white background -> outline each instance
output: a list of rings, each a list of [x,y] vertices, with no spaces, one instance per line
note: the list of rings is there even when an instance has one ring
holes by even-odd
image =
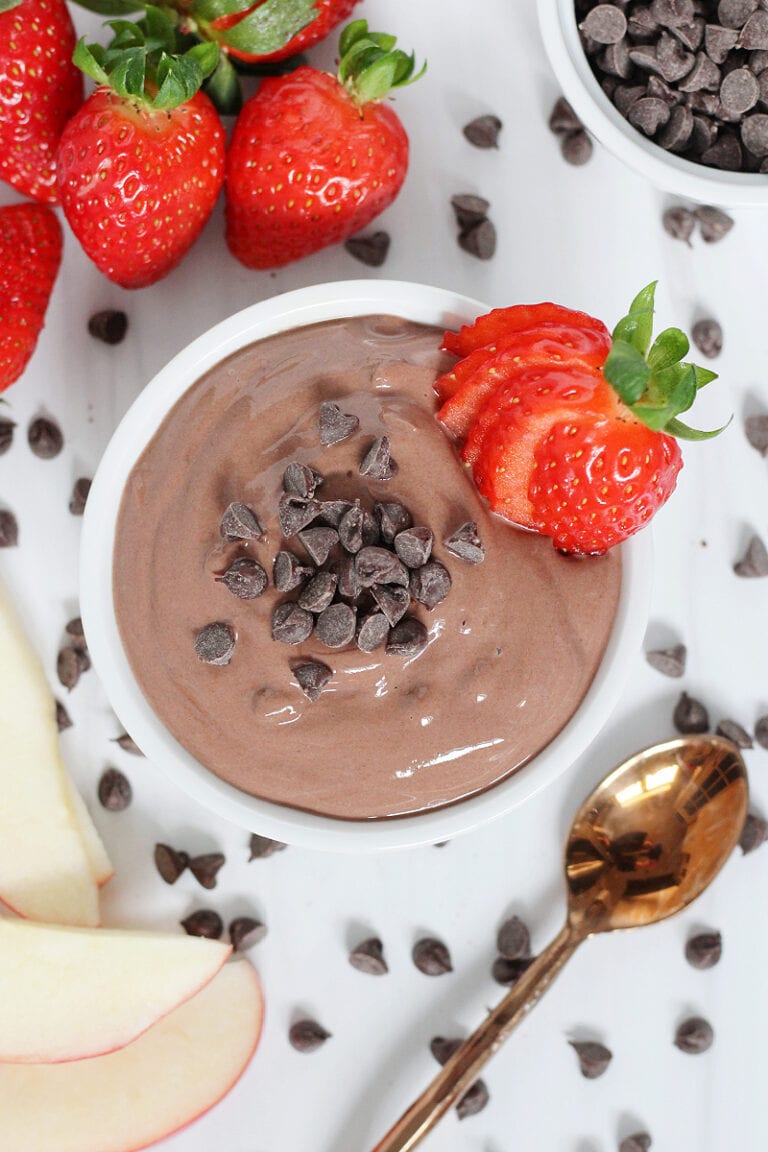
[[[66,510],[73,480],[93,473],[112,430],[140,389],[169,358],[202,330],[250,302],[302,285],[369,274],[445,285],[494,305],[551,298],[615,322],[638,288],[659,278],[659,322],[688,326],[701,314],[718,317],[726,333],[718,380],[695,409],[701,427],[735,419],[721,440],[688,447],[677,494],[656,521],[656,581],[647,648],[682,641],[689,650],[684,681],[662,678],[638,654],[621,705],[589,753],[554,785],[503,820],[445,846],[355,859],[294,849],[248,864],[247,834],[208,815],[168,783],[159,769],[108,743],[121,729],[91,672],[65,701],[76,723],[62,738],[65,752],[118,871],[103,897],[107,924],[169,927],[197,907],[214,906],[225,917],[253,913],[269,924],[269,936],[250,954],[263,979],[268,1014],[261,1046],[243,1081],[214,1112],[161,1146],[167,1152],[366,1152],[438,1068],[427,1051],[430,1036],[466,1034],[503,991],[489,978],[497,926],[514,911],[530,922],[536,951],[557,931],[564,907],[559,853],[572,811],[591,785],[625,755],[672,734],[671,711],[682,687],[707,702],[714,722],[731,716],[750,728],[768,708],[768,580],[739,580],[731,570],[752,531],[768,536],[767,463],[745,442],[743,416],[768,407],[764,375],[768,352],[768,218],[744,211],[724,243],[690,248],[663,235],[659,218],[667,201],[597,147],[588,167],[568,168],[545,124],[558,88],[547,66],[531,0],[480,0],[471,7],[439,0],[365,0],[357,12],[430,60],[427,76],[395,102],[412,142],[412,167],[401,197],[379,222],[393,235],[388,263],[372,274],[341,250],[330,250],[275,274],[246,272],[226,252],[220,209],[181,268],[154,288],[129,294],[103,280],[67,234],[65,258],[36,356],[7,398],[18,427],[12,450],[0,460],[0,499],[20,518],[20,548],[0,553],[0,568],[55,685],[55,659],[66,621],[77,612],[79,523]],[[684,916],[657,927],[587,942],[539,1007],[487,1068],[490,1106],[460,1124],[452,1112],[424,1144],[425,1152],[607,1152],[629,1131],[648,1130],[660,1152],[764,1152],[767,1111],[763,1055],[768,1019],[767,943],[768,848],[745,859],[737,852],[709,894]],[[489,199],[500,239],[495,260],[482,264],[457,248],[449,197],[456,192],[476,192]],[[188,874],[168,889],[153,870],[152,847],[158,839],[195,853],[222,849],[228,857],[216,892],[206,894]],[[432,980],[412,967],[410,947],[425,932],[443,937],[453,953],[454,973]],[[25,439],[26,424],[41,411],[61,422],[67,448],[54,462],[33,458]],[[94,784],[110,762],[129,774],[136,798],[128,812],[110,815],[98,806]],[[694,972],[682,957],[686,937],[702,927],[723,931],[724,959],[710,972]],[[671,1044],[677,1023],[692,1012],[710,1018],[717,1037],[709,1054],[685,1056]],[[131,320],[127,340],[112,350],[86,335],[87,317],[103,306],[125,308]],[[581,1078],[568,1038],[600,1038],[616,1055],[604,1077],[591,1083]],[[391,973],[379,979],[356,972],[347,962],[348,947],[372,933],[381,936]],[[482,112],[495,112],[505,121],[498,152],[474,150],[462,137],[461,125]],[[291,1020],[313,1014],[334,1036],[314,1055],[299,1055],[286,1042]],[[768,809],[768,751],[747,752],[755,809]],[[99,22],[77,10],[78,28],[95,33]],[[330,65],[334,50],[324,45],[312,58]]]

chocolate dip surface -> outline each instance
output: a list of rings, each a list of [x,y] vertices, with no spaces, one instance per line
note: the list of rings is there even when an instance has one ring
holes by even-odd
[[[131,473],[121,504],[114,555],[114,590],[118,622],[127,655],[145,697],[178,741],[213,773],[248,793],[284,805],[345,819],[378,819],[412,813],[458,801],[503,779],[540,751],[566,724],[590,685],[609,636],[619,595],[621,567],[617,550],[600,559],[565,558],[544,538],[519,530],[487,511],[452,444],[434,418],[433,380],[451,363],[440,349],[442,331],[389,317],[371,316],[294,329],[251,345],[224,361],[191,387],[170,412]],[[317,499],[360,499],[370,511],[376,501],[399,501],[435,533],[434,557],[449,569],[453,585],[446,599],[431,611],[412,603],[411,610],[429,629],[429,646],[411,661],[377,651],[326,649],[314,635],[296,647],[274,641],[270,634],[274,605],[297,594],[277,594],[272,583],[272,559],[284,547],[305,557],[301,543],[282,537],[276,516],[284,469],[291,460],[310,465],[325,477]],[[243,555],[258,559],[270,576],[269,588],[256,600],[239,599],[214,578]],[[237,638],[228,665],[206,665],[195,656],[195,636],[210,622],[227,623]],[[334,401],[361,421],[355,436],[328,448],[320,444],[318,414],[321,401]],[[233,500],[252,507],[265,534],[258,540],[225,541],[219,530],[222,513]],[[359,475],[359,463],[373,439],[388,435],[398,472],[386,482]],[[442,542],[466,521],[476,521],[486,559],[475,565],[450,555]],[[290,669],[301,658],[323,661],[333,676],[314,703],[304,695]]]

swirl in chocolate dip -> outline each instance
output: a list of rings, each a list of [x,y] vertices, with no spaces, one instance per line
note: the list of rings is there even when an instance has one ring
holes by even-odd
[[[137,681],[154,711],[179,742],[210,771],[245,792],[282,805],[355,821],[391,818],[450,804],[490,787],[519,769],[551,741],[574,713],[593,679],[613,624],[622,575],[619,552],[585,560],[563,557],[546,538],[518,530],[488,511],[435,417],[434,381],[450,362],[440,350],[441,330],[386,316],[367,316],[289,330],[251,345],[217,365],[178,400],[135,466],[123,493],[114,553],[114,595],[122,640]],[[272,578],[277,553],[290,550],[310,572],[318,567],[296,536],[286,540],[277,515],[287,466],[303,464],[323,477],[313,499],[359,501],[371,525],[375,503],[398,502],[410,511],[414,526],[429,528],[435,537],[430,559],[448,570],[451,588],[433,609],[411,599],[406,615],[426,628],[427,644],[418,655],[404,656],[381,646],[367,653],[354,642],[331,649],[313,632],[299,644],[272,639],[274,609],[296,600],[310,576],[295,591],[277,592]],[[236,560],[255,560],[269,577],[267,589],[254,597],[233,594],[234,577],[222,579]],[[211,624],[235,642],[227,663],[210,663],[196,653],[196,638]],[[222,518],[232,504],[252,511],[262,534],[240,539],[221,534]],[[329,445],[320,442],[320,407],[333,403],[348,420],[346,438]],[[463,526],[475,523],[482,550],[456,556],[443,543]],[[395,467],[387,480],[359,466],[384,437]],[[303,602],[322,604],[333,581],[322,580]],[[334,543],[321,571],[338,572],[340,545]],[[255,565],[239,565],[234,572],[260,578]],[[412,553],[422,547],[423,532],[405,542]],[[377,607],[361,602],[357,624]],[[291,484],[309,474],[293,467]]]

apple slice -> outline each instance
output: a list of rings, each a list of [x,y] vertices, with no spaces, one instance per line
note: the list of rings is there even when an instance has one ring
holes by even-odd
[[[67,774],[68,791],[70,801],[92,874],[98,886],[102,887],[114,874],[114,868],[86,805],[70,776]]]
[[[16,1152],[135,1152],[174,1132],[214,1106],[240,1078],[258,1043],[264,1011],[257,974],[246,960],[227,964],[201,992],[122,1050],[93,1059],[58,1065],[0,1065],[0,1131],[3,1148]]]
[[[59,753],[55,706],[41,665],[27,639],[4,591],[0,587],[0,899],[20,915],[48,923],[63,923],[92,926],[99,923],[98,891],[70,798],[68,777]]]
[[[230,954],[232,946],[206,938],[126,930],[68,928],[0,917],[0,1061],[41,1064],[75,1060],[100,1055],[125,1046],[196,993],[215,976]]]

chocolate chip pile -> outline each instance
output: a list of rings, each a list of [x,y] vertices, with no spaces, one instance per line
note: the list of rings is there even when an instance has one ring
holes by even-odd
[[[617,109],[634,127],[668,151],[703,165],[730,171],[768,172],[768,12],[755,0],[651,0],[650,4],[626,0],[597,3],[592,0],[576,0],[575,7],[584,48],[597,79]]]

